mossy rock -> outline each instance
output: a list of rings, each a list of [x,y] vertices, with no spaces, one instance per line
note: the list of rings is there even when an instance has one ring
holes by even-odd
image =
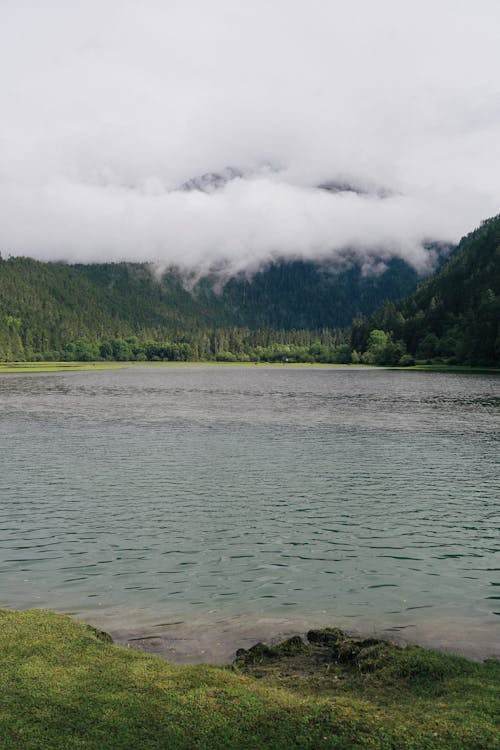
[[[308,642],[324,646],[335,646],[347,639],[348,637],[345,632],[338,628],[325,628],[323,629],[311,630],[307,632],[306,637]]]
[[[267,661],[278,660],[284,657],[296,655],[304,651],[307,647],[300,636],[294,636],[275,646],[270,646],[263,643],[259,642],[247,650],[242,648],[237,650],[236,655],[236,662],[246,664],[259,664]]]

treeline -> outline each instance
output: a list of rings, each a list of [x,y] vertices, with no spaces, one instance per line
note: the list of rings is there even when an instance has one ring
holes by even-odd
[[[422,362],[490,366],[500,366],[500,215],[482,223],[480,227],[462,239],[457,249],[439,272],[419,285],[416,292],[398,304],[387,302],[369,318],[359,318],[352,323],[350,340],[351,348],[364,352],[371,351],[376,364],[392,364],[394,359],[403,358],[403,363]]]
[[[315,363],[397,365],[407,366],[415,363],[415,358],[408,354],[404,342],[394,341],[390,333],[376,329],[365,332],[368,321],[358,320],[352,332],[342,329],[313,331],[305,330],[242,329],[236,328],[174,334],[166,340],[142,339],[136,336],[117,337],[101,339],[77,338],[59,349],[51,349],[40,352],[24,347],[19,332],[19,322],[14,319],[8,322],[10,337],[4,344],[3,353],[0,359],[4,361],[193,361]],[[361,337],[357,347],[351,342],[361,330]]]
[[[141,340],[136,336],[99,340],[78,339],[69,343],[61,350],[50,351],[34,355],[34,360],[77,361],[207,361],[230,362],[258,362],[349,363],[353,361],[352,352],[345,332],[338,330],[305,331],[261,329],[256,330],[231,328],[185,334],[178,340],[159,341]]]

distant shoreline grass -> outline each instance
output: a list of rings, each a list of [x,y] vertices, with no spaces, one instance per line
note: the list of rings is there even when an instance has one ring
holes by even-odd
[[[118,369],[128,364],[119,362],[15,362],[9,362],[7,363],[0,363],[0,373],[6,373],[10,374],[15,373],[35,373],[52,372],[75,371]]]
[[[479,374],[484,373],[500,373],[500,368],[481,366],[455,365],[435,364],[418,364],[413,366],[405,367],[393,366],[387,367],[384,369],[426,372],[449,373],[475,373]]]
[[[377,639],[354,639],[333,628],[309,632],[307,644],[297,636],[274,648],[259,644],[247,651],[241,650],[235,664],[219,667],[204,665],[179,666],[141,652],[113,645],[105,633],[53,612],[0,610],[0,750],[165,750],[397,750],[493,750],[498,747],[500,704],[500,662],[489,661],[478,664],[463,658],[416,647],[399,647]]]
[[[340,369],[359,368],[374,369],[373,365],[353,365],[329,363],[305,363],[231,362],[203,361],[129,361],[67,362],[15,362],[0,363],[0,373],[30,373],[76,371],[84,371],[118,369],[126,367],[205,367],[221,367],[228,368],[232,367],[265,368],[329,368]]]
[[[297,363],[287,362],[234,362],[202,361],[106,361],[84,362],[75,361],[19,362],[0,362],[0,374],[10,374],[47,373],[122,369],[128,367],[221,367],[225,368],[236,367],[281,369],[285,368],[302,369],[314,368],[347,370],[351,369],[380,370],[415,372],[490,374],[500,373],[500,368],[486,367],[474,367],[463,365],[417,365],[406,367],[366,365],[360,364],[317,363],[301,362]]]

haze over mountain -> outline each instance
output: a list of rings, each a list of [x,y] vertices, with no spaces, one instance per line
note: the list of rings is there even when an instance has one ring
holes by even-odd
[[[273,263],[249,277],[244,273],[220,283],[220,272],[200,278],[196,272],[188,290],[186,276],[173,269],[162,273],[148,264],[79,264],[45,263],[26,258],[11,258],[0,263],[0,360],[22,359],[63,350],[70,342],[83,338],[92,341],[137,336],[143,341],[188,341],[193,334],[215,329],[244,328],[269,331],[262,340],[285,341],[292,330],[310,330],[303,340],[314,340],[319,329],[347,327],[356,315],[372,313],[385,299],[397,300],[415,289],[418,279],[416,271],[401,260],[393,259],[370,274],[364,274],[356,262],[333,268],[309,261],[283,261]]]
[[[347,253],[370,267],[373,258],[402,258],[420,272],[430,270],[426,242],[454,242],[485,216],[497,213],[500,200],[498,173],[500,134],[499,60],[500,7],[496,0],[401,3],[396,0],[334,0],[278,0],[236,4],[230,0],[170,2],[119,0],[98,1],[22,0],[0,4],[0,249],[7,254],[73,262],[150,261],[166,267],[255,271],[276,259],[335,260]]]
[[[185,274],[173,269],[162,274],[149,264],[82,264],[44,263],[28,258],[12,258],[0,262],[0,360],[49,359],[196,359],[365,363],[397,365],[421,361],[491,365],[500,364],[500,219],[497,215],[463,238],[456,250],[437,246],[430,249],[441,268],[406,298],[396,301],[414,290],[418,280],[415,270],[401,260],[391,259],[375,273],[365,274],[354,257],[344,268],[306,261],[278,261],[248,276],[245,272],[221,282],[220,273],[200,277],[196,271],[187,290]]]

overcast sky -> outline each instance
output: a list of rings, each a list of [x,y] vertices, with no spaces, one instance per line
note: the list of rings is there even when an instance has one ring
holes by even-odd
[[[199,0],[0,0],[0,250],[5,254],[83,261],[128,259],[203,266],[224,260],[233,268],[254,267],[274,256],[326,257],[355,247],[362,257],[400,255],[422,269],[426,264],[425,239],[455,241],[485,218],[500,212],[500,0]],[[178,190],[185,180],[229,166],[238,168],[242,175],[209,192]],[[326,192],[317,186],[329,181],[345,183],[366,192]]]

